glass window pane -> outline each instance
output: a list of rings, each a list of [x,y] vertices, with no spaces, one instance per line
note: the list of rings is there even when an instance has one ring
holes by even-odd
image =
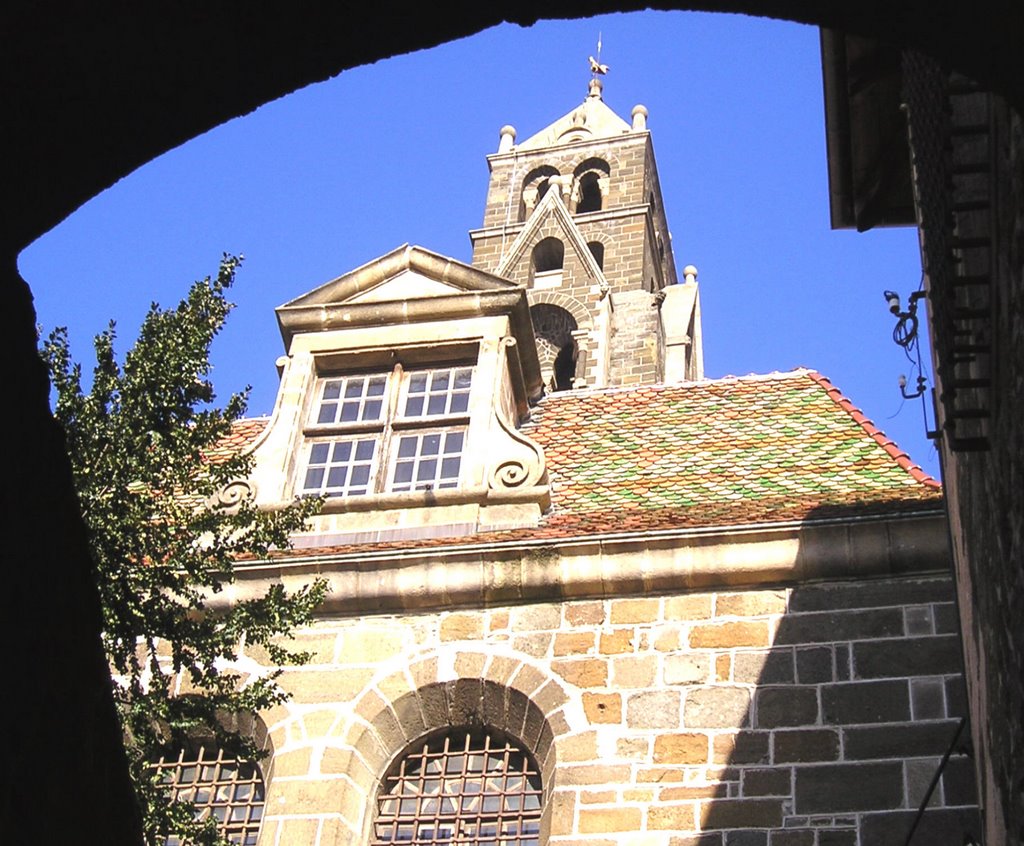
[[[341,380],[330,380],[324,383],[323,400],[336,399],[340,397],[342,382]]]
[[[417,417],[422,415],[424,400],[423,396],[409,396],[407,400],[405,411],[405,416],[410,417]]]
[[[337,412],[337,403],[323,403],[320,408],[317,420],[318,423],[322,424],[335,422],[335,416]]]
[[[468,409],[469,401],[469,394],[467,393],[453,395],[450,409],[450,413],[455,414],[465,413]]]
[[[440,445],[441,433],[431,433],[423,436],[422,441],[422,446],[420,450],[420,455],[436,456],[440,450]]]
[[[401,458],[409,458],[415,456],[417,452],[418,440],[417,436],[404,436],[400,439],[398,455]]]
[[[432,416],[444,414],[446,410],[447,394],[432,394],[429,399],[427,411],[427,415]]]

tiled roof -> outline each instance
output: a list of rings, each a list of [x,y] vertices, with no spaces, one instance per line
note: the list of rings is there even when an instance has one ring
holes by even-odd
[[[553,540],[594,535],[733,526],[937,510],[942,504],[940,485],[916,465],[824,377],[810,370],[670,385],[573,391],[548,395],[536,407],[522,431],[545,448],[553,505],[538,527],[475,534],[317,548],[316,554],[453,546],[520,540]],[[267,420],[239,421],[231,442],[241,449],[259,435]],[[309,554],[309,548],[283,554]]]
[[[219,441],[217,445],[206,454],[207,461],[215,462],[223,460],[229,456],[250,446],[265,429],[270,420],[269,416],[258,418],[247,418],[234,421],[228,435]]]
[[[855,503],[876,504],[909,500],[934,501],[937,483],[918,468],[823,377],[816,373],[800,370],[787,373],[672,385],[553,394],[540,403],[524,432],[545,447],[556,513],[659,511],[663,509],[699,509],[710,514],[729,502],[760,515],[758,504],[771,501],[785,505],[785,511]]]

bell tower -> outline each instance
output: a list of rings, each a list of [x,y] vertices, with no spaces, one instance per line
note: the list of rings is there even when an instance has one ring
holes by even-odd
[[[488,156],[490,179],[482,228],[471,231],[474,266],[505,277],[527,288],[541,363],[549,389],[628,385],[701,378],[700,321],[695,269],[679,284],[644,105],[634,106],[629,124],[604,104],[602,81],[593,77],[583,103],[518,145],[514,127],[502,127],[498,152]]]

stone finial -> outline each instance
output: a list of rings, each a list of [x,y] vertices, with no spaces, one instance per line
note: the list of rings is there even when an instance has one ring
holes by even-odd
[[[696,267],[692,265],[687,265],[683,270],[685,283],[689,284],[696,283],[698,271]]]
[[[600,79],[592,78],[589,82],[588,98],[593,98],[602,99],[602,95],[603,85]]]
[[[632,117],[632,131],[644,131],[647,127],[647,118],[649,113],[646,107],[640,104],[634,106],[631,113]]]
[[[498,153],[504,153],[510,151],[516,139],[516,129],[510,125],[505,125],[500,130],[500,139]]]

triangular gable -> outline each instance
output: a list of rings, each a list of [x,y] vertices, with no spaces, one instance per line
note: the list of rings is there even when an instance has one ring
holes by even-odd
[[[336,278],[280,306],[279,311],[312,306],[335,305],[405,300],[482,291],[507,290],[515,287],[511,282],[471,266],[420,247],[406,244],[350,272]]]
[[[607,106],[599,96],[588,96],[582,104],[516,146],[517,151],[525,151],[545,148],[571,142],[585,140],[589,141],[620,136],[631,131],[631,126]]]
[[[546,222],[553,219],[564,236],[563,240],[567,248],[575,252],[588,275],[597,283],[602,285],[606,284],[604,274],[590,250],[585,239],[566,208],[557,189],[553,189],[548,191],[538,204],[496,269],[496,273],[501,276],[510,276],[513,270],[523,258],[526,251],[538,241],[538,234]]]

